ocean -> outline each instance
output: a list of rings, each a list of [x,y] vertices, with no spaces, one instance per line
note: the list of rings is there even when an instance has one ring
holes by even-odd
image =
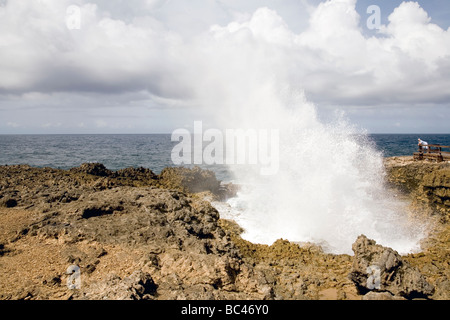
[[[53,134],[51,135],[0,135],[0,165],[26,164],[37,167],[49,167],[63,169],[69,169],[80,165],[86,162],[96,162],[103,163],[108,169],[117,170],[129,167],[143,167],[148,168],[158,174],[163,168],[174,165],[171,159],[171,151],[178,142],[172,142],[170,134]],[[371,134],[370,139],[375,145],[376,149],[382,152],[384,157],[412,155],[417,149],[417,141],[419,137],[430,144],[450,145],[450,134]],[[219,180],[227,182],[233,179],[230,173],[224,165],[203,165],[199,166],[214,171]]]

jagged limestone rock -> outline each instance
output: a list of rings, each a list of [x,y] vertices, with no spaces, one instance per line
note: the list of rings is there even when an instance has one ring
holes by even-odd
[[[418,269],[412,266],[406,261],[393,249],[379,245],[374,240],[368,239],[365,235],[360,235],[352,246],[354,253],[354,258],[351,272],[349,277],[357,286],[361,293],[365,293],[372,290],[381,292],[385,291],[390,293],[395,296],[401,296],[409,299],[427,297],[432,295],[434,291],[434,287],[426,281],[425,277],[420,273]]]

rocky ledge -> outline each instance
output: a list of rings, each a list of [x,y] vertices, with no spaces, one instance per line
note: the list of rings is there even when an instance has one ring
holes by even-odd
[[[300,245],[281,239],[270,246],[251,243],[240,237],[242,230],[235,222],[221,219],[218,212],[206,199],[220,200],[235,195],[236,187],[232,185],[221,185],[212,172],[195,168],[166,168],[158,175],[145,168],[129,168],[117,171],[110,171],[102,165],[90,163],[68,170],[23,166],[0,166],[0,299],[281,299],[448,299],[450,295],[448,259],[448,211],[441,189],[449,187],[443,172],[449,167],[433,168],[428,172],[436,177],[430,190],[419,186],[429,186],[429,178],[417,176],[413,179],[405,172],[404,183],[399,170],[393,163],[387,164],[389,181],[396,190],[415,197],[422,191],[422,200],[413,204],[422,208],[424,219],[434,215],[438,216],[436,227],[425,242],[423,252],[402,256],[390,248],[383,247],[362,235],[356,239],[353,247],[354,255],[337,255],[324,253],[319,245],[309,244]],[[428,167],[426,163],[413,165]]]
[[[422,211],[424,203],[429,215],[437,214],[444,224],[448,222],[450,217],[450,162],[442,162],[438,163],[425,160],[421,161],[416,161],[411,157],[394,157],[385,159],[385,164],[387,171],[388,182],[394,187],[411,196],[412,200]]]

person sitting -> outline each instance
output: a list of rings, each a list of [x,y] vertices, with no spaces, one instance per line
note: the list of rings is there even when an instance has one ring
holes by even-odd
[[[423,148],[423,149],[428,150],[428,144],[427,142],[422,140],[419,138],[418,137],[418,142],[419,150],[422,151],[422,146]]]

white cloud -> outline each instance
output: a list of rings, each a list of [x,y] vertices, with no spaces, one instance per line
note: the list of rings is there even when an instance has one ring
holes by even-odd
[[[417,3],[407,2],[402,3],[389,18],[390,24],[382,28],[382,37],[365,38],[358,26],[358,16],[354,7],[354,1],[330,1],[320,5],[312,16],[310,28],[299,36],[301,47],[317,51],[309,63],[310,75],[304,75],[305,79],[310,76],[319,83],[312,82],[311,88],[305,80],[306,86],[314,96],[323,95],[327,101],[350,103],[356,99],[357,103],[364,99],[374,103],[386,101],[409,101],[412,97],[408,92],[412,94],[417,102],[434,101],[444,98],[448,98],[449,92],[445,90],[435,90],[441,88],[443,83],[449,84],[449,77],[437,72],[442,64],[448,64],[450,57],[450,32],[429,23],[425,12]],[[419,95],[413,94],[421,91]]]
[[[415,3],[403,3],[390,17],[391,24],[384,28],[382,36],[365,38],[360,28],[354,0],[325,1],[312,12],[309,28],[299,34],[293,33],[275,11],[263,8],[258,10],[245,22],[233,22],[223,27],[217,26],[211,29],[212,40],[203,42],[200,46],[208,49],[212,56],[206,69],[212,73],[208,79],[209,84],[201,84],[202,89],[213,83],[205,91],[211,94],[210,105],[214,98],[220,97],[220,102],[232,95],[235,103],[239,103],[237,95],[250,96],[252,91],[262,94],[257,85],[264,86],[264,81],[274,79],[279,83],[284,81],[305,91],[307,96],[321,105],[356,106],[362,105],[381,106],[400,104],[407,106],[418,104],[448,102],[450,97],[450,75],[447,71],[450,61],[450,49],[449,32],[429,23],[424,16],[424,10]],[[402,36],[399,30],[403,28],[403,22],[414,31],[412,35]],[[246,109],[250,108],[247,100]],[[409,19],[401,19],[405,15]]]
[[[424,61],[429,64],[429,67],[435,67],[439,59],[448,59],[450,54],[450,32],[442,29],[438,26],[430,22],[431,19],[425,11],[421,8],[417,2],[403,2],[389,17],[389,25],[380,31],[390,37],[389,41],[385,41],[389,49],[396,48],[400,49],[405,55],[409,55],[413,59]]]
[[[164,29],[160,23],[151,17],[142,18],[133,23],[125,23],[124,21],[103,16],[96,5],[88,3],[81,6],[81,30],[71,30],[66,27],[65,20],[69,1],[47,1],[24,3],[20,1],[9,1],[5,7],[0,7],[0,18],[2,22],[0,61],[0,68],[5,76],[0,78],[0,91],[21,93],[31,91],[50,92],[73,91],[115,92],[143,89],[166,95],[183,95],[181,89],[174,93],[168,85],[174,78],[170,57],[172,46],[177,45],[178,36]]]
[[[309,99],[321,106],[376,106],[422,104],[449,104],[450,95],[450,30],[445,30],[432,23],[427,13],[415,2],[403,2],[389,17],[387,25],[383,26],[377,36],[367,37],[361,29],[360,18],[355,9],[356,0],[327,0],[312,8],[307,1],[297,2],[250,1],[243,4],[235,0],[186,2],[157,0],[109,1],[75,1],[81,10],[81,30],[69,30],[65,23],[67,7],[75,2],[67,0],[48,0],[27,2],[10,0],[0,8],[1,29],[0,38],[0,110],[6,111],[12,100],[11,106],[77,108],[97,108],[114,106],[123,110],[138,103],[141,107],[184,108],[201,105],[209,107],[213,113],[226,103],[252,103],[257,105],[259,100],[271,99],[272,83],[289,86],[299,92],[304,92]],[[304,19],[294,28],[293,16],[308,16],[309,20]],[[248,113],[255,113],[256,108],[248,107]],[[254,10],[262,3],[268,7]]]

